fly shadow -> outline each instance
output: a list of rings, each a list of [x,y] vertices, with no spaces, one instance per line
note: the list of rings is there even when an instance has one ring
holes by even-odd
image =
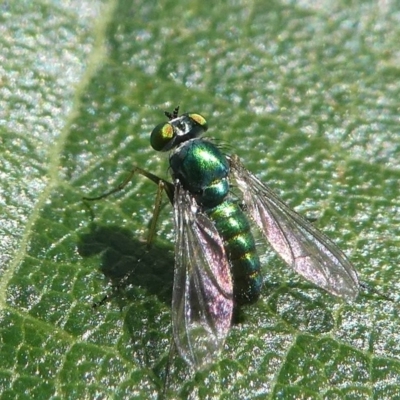
[[[81,235],[78,244],[78,253],[85,258],[101,254],[100,270],[111,283],[114,290],[112,297],[120,301],[119,291],[123,289],[123,298],[128,302],[135,298],[134,291],[124,290],[130,287],[140,287],[146,290],[150,295],[156,295],[159,300],[170,305],[172,300],[172,293],[174,266],[174,256],[172,246],[150,245],[135,238],[130,230],[116,226],[103,226],[93,223],[89,232]],[[110,297],[106,295],[105,300]]]

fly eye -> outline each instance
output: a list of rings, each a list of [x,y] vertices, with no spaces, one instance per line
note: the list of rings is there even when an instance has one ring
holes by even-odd
[[[157,151],[166,151],[171,141],[175,136],[175,132],[173,126],[169,123],[161,123],[154,128],[151,134],[150,142],[153,149]]]
[[[206,120],[202,115],[193,113],[188,114],[188,116],[194,121],[205,131],[209,128],[208,127]]]

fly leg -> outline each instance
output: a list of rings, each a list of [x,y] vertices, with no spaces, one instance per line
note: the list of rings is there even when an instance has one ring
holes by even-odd
[[[116,187],[109,191],[99,196],[95,197],[83,197],[83,200],[89,201],[93,201],[100,200],[109,196],[124,189],[127,185],[132,179],[135,173],[142,175],[146,177],[158,185],[163,182],[165,186],[165,190],[171,203],[173,202],[173,195],[174,191],[173,186],[170,182],[164,180],[149,172],[138,167],[134,167],[130,172],[126,179]]]
[[[100,200],[109,196],[115,193],[124,189],[127,184],[131,181],[134,175],[137,171],[137,167],[134,167],[131,171],[128,177],[121,183],[116,187],[109,191],[99,196],[95,197],[83,197],[82,199],[86,201],[93,201]]]
[[[171,336],[169,349],[167,362],[165,368],[162,391],[157,398],[159,400],[163,400],[167,399],[167,393],[169,386],[170,388],[171,380],[171,366],[173,359],[174,356],[176,352],[176,346],[173,336],[172,338]]]
[[[153,182],[158,186],[153,215],[150,225],[149,232],[146,242],[148,246],[151,244],[154,239],[156,231],[156,226],[162,204],[162,193],[165,191],[171,203],[173,203],[174,188],[173,184],[145,170],[138,167],[134,167],[124,181],[114,188],[107,192],[95,197],[83,197],[83,201],[95,201],[103,199],[124,189],[132,179],[135,173],[144,176]],[[93,308],[96,308],[108,302],[113,296],[112,294],[103,297],[100,301],[93,304]],[[124,285],[134,271],[127,274],[116,288],[117,290]],[[93,212],[92,217],[93,219]]]
[[[83,197],[83,200],[88,201],[93,201],[100,200],[109,196],[124,189],[127,185],[132,179],[135,173],[139,174],[146,177],[153,182],[158,185],[158,187],[154,209],[153,215],[150,226],[149,233],[147,240],[147,245],[151,244],[154,238],[156,229],[156,225],[160,212],[161,208],[162,192],[165,191],[172,205],[173,202],[174,188],[173,184],[139,167],[134,167],[130,172],[126,179],[116,187],[109,191],[99,196],[95,197]]]
[[[162,202],[162,195],[164,190],[168,193],[166,188],[166,184],[167,182],[161,179],[159,179],[157,192],[155,202],[153,214],[151,220],[150,227],[147,239],[147,246],[150,246],[154,239],[156,232],[156,226],[159,215],[161,210]]]

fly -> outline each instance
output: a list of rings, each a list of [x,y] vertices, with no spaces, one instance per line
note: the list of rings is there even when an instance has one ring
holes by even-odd
[[[178,116],[179,106],[172,113],[164,112],[170,121],[156,125],[151,134],[151,146],[157,151],[170,152],[169,163],[173,183],[169,182],[135,166],[127,179],[115,189],[99,197],[85,199],[96,200],[105,197],[124,188],[135,173],[143,174],[159,186],[153,222],[150,231],[150,241],[155,231],[155,224],[160,208],[161,195],[164,190],[173,206],[175,233],[175,266],[172,305],[172,321],[174,342],[179,353],[187,363],[197,368],[210,363],[222,347],[230,328],[234,306],[253,303],[258,299],[262,285],[260,262],[249,223],[253,220],[272,247],[285,262],[308,281],[336,296],[349,300],[354,299],[358,295],[359,285],[356,271],[344,254],[330,239],[318,230],[308,221],[289,207],[270,189],[244,167],[236,155],[227,156],[211,141],[200,137],[208,128],[205,117],[195,113],[186,113]],[[231,195],[230,185],[234,181],[242,196],[242,203]]]

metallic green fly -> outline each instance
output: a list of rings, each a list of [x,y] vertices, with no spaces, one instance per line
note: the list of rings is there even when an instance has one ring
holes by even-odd
[[[179,106],[172,113],[164,112],[170,121],[156,125],[151,134],[151,145],[156,151],[170,151],[169,163],[173,184],[135,166],[128,178],[118,187],[99,197],[86,199],[91,200],[103,198],[123,188],[131,179],[134,173],[144,175],[159,186],[158,199],[150,234],[154,236],[155,222],[159,214],[161,193],[165,191],[174,208],[175,242],[175,267],[172,306],[172,320],[174,341],[180,355],[191,365],[198,368],[212,361],[223,345],[230,328],[234,306],[252,303],[258,299],[262,285],[260,270],[260,261],[256,251],[255,241],[250,229],[250,221],[254,221],[272,247],[288,265],[310,282],[338,297],[353,299],[357,296],[359,288],[357,273],[342,251],[327,237],[319,231],[308,221],[290,208],[273,192],[244,167],[237,156],[226,156],[212,141],[199,137],[208,129],[205,117],[195,113],[186,113],[178,116]],[[231,190],[231,182],[235,182],[242,199],[235,198]]]

